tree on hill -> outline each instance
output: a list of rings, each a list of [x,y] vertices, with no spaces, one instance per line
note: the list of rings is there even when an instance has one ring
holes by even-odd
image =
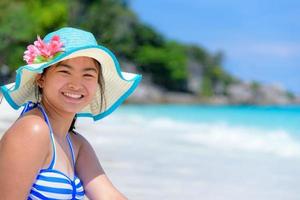
[[[71,1],[65,0],[56,1],[50,0],[38,0],[16,1],[2,0],[0,3],[2,10],[0,14],[0,37],[2,42],[0,45],[0,68],[3,64],[10,66],[11,72],[20,66],[25,64],[22,57],[27,45],[32,43],[36,38],[38,32],[42,38],[47,33],[64,26],[71,26],[81,28],[92,32],[98,40],[99,44],[107,47],[113,51],[120,60],[128,60],[134,63],[139,71],[149,75],[154,83],[169,90],[180,91],[189,91],[187,84],[189,76],[188,64],[187,60],[192,56],[197,63],[202,72],[202,81],[199,93],[204,96],[210,96],[218,93],[219,86],[225,87],[234,80],[222,67],[222,54],[211,55],[205,49],[195,45],[187,45],[174,41],[170,41],[152,27],[141,22],[136,15],[129,7],[130,0],[75,0]]]

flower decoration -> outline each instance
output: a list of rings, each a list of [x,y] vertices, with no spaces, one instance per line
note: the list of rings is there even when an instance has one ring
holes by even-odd
[[[54,35],[51,39],[49,43],[45,43],[38,35],[37,39],[34,43],[34,45],[28,45],[27,49],[24,53],[24,55],[23,59],[28,63],[26,64],[35,64],[49,61],[53,59],[57,56],[61,54],[63,51],[63,44],[60,40],[60,38],[58,35]]]

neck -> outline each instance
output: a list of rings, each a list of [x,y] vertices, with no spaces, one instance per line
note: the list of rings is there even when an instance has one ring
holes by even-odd
[[[53,131],[53,134],[59,139],[65,139],[68,133],[73,120],[75,116],[75,113],[67,113],[60,110],[50,104],[46,101],[42,101],[41,103],[47,115]]]

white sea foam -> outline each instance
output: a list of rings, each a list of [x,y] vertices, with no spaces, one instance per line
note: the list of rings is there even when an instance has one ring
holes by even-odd
[[[289,157],[300,157],[300,142],[292,138],[287,132],[283,130],[271,131],[265,130],[261,130],[256,128],[242,127],[237,127],[229,126],[225,124],[218,124],[210,125],[205,124],[201,125],[198,125],[199,132],[190,131],[182,138],[192,143],[205,145],[209,147],[223,150],[238,151],[242,151],[262,153],[268,153],[280,156]]]
[[[139,136],[144,135],[146,136],[150,134],[154,136],[160,135],[161,138],[168,138],[173,141],[175,140],[186,143],[186,146],[192,145],[195,147],[199,146],[217,150],[232,152],[246,152],[264,154],[270,154],[282,157],[300,157],[300,141],[295,138],[293,138],[291,134],[285,130],[269,130],[250,127],[229,125],[223,122],[213,123],[189,123],[177,121],[167,118],[160,118],[150,119],[135,115],[115,115],[108,120],[104,120],[101,124],[95,126],[96,129],[104,135],[98,134],[98,141],[96,138],[96,142],[104,143],[110,141],[105,136],[108,132],[111,136],[116,135],[122,135],[126,136],[134,134]],[[80,125],[87,128],[86,122]],[[112,138],[111,143],[116,142],[115,138]],[[126,142],[125,137],[119,142]],[[121,134],[115,132],[122,130]]]

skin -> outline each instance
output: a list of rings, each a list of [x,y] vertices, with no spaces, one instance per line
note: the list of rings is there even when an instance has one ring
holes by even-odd
[[[64,61],[59,65],[49,67],[44,75],[38,75],[35,82],[43,89],[42,103],[48,115],[53,131],[56,143],[57,157],[55,168],[73,179],[74,174],[71,155],[66,136],[72,121],[76,113],[90,103],[97,89],[99,70],[91,58],[85,57],[77,57]],[[27,199],[32,185],[35,181],[37,175],[40,169],[49,167],[52,157],[52,146],[49,135],[49,128],[42,115],[38,109],[33,109],[15,122],[4,134],[0,142],[0,189],[1,199],[6,200],[14,200]],[[127,198],[115,188],[106,175],[90,143],[81,135],[68,134],[72,140],[75,156],[76,164],[75,169],[77,175],[81,180],[85,189],[86,195],[89,199],[96,200],[126,200]],[[64,95],[66,92],[84,96],[79,100],[70,99]]]

